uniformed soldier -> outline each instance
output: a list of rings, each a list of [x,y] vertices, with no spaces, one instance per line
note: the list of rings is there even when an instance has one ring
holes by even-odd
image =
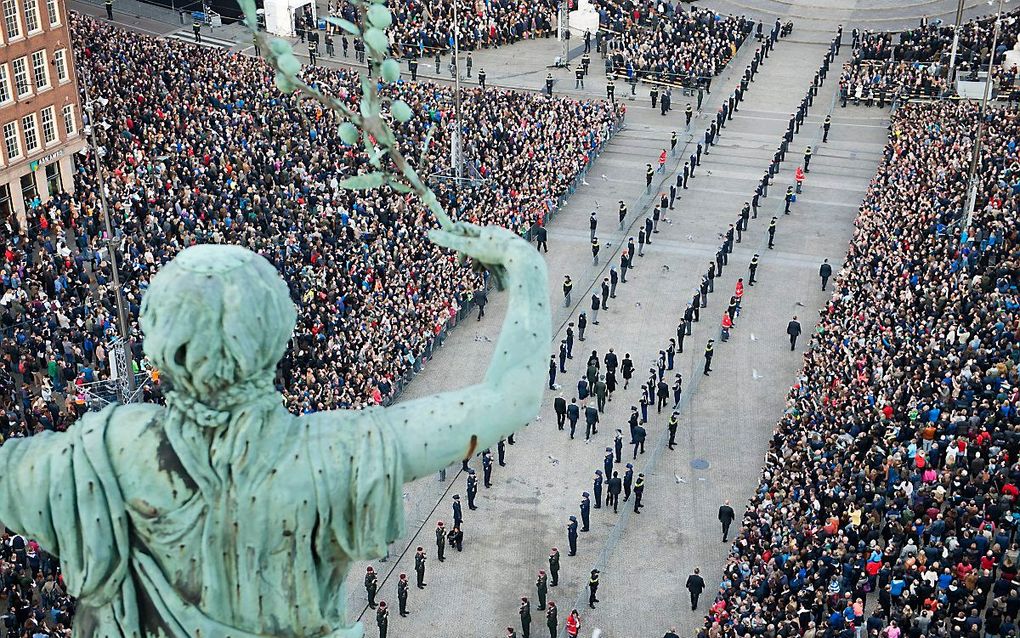
[[[201,22],[197,19],[193,19],[193,30],[194,38],[196,43],[201,43]]]
[[[753,286],[755,282],[755,276],[759,261],[759,255],[755,252],[749,265],[749,278],[748,285]]]
[[[584,89],[584,71],[582,67],[576,67],[575,70],[575,89]],[[547,78],[547,90],[549,90],[551,96],[551,86],[549,86],[549,78]]]
[[[106,12],[108,20],[113,21],[113,0],[105,0],[105,4]]]
[[[397,588],[399,612],[400,616],[404,617],[408,616],[407,605],[409,583],[408,583],[406,573],[400,573]]]
[[[548,588],[546,572],[543,570],[539,570],[536,582],[536,586],[539,604],[538,609],[543,611],[546,607],[546,599]]]
[[[823,123],[823,143],[827,143],[827,139],[831,125],[831,116],[827,114]]]
[[[548,560],[549,566],[549,573],[551,577],[551,581],[550,586],[555,588],[558,584],[558,576],[560,564],[560,553],[557,547],[552,547]]]
[[[585,490],[582,494],[582,498],[579,506],[580,510],[582,527],[580,531],[583,532],[589,532],[590,496]]]
[[[804,172],[809,174],[809,165],[812,153],[811,146],[807,146],[804,155]]]
[[[773,216],[770,222],[768,229],[768,248],[773,250],[774,246],[774,238],[776,230],[777,222],[777,217]]]
[[[424,580],[426,565],[426,556],[422,546],[418,546],[416,551],[415,560],[415,569],[417,577],[417,587],[420,589],[424,589],[427,585]]]
[[[469,509],[474,510],[479,509],[474,505],[474,500],[477,494],[477,477],[474,469],[468,469],[467,486],[467,496]]]
[[[711,361],[714,354],[713,348],[714,348],[714,339],[709,339],[705,349],[704,356],[705,361],[704,365],[703,374],[706,376],[710,376],[711,368]]]
[[[388,610],[384,601],[380,601],[377,609],[376,616],[377,626],[379,630],[379,638],[386,638],[388,625]]]
[[[599,584],[599,569],[592,569],[588,585],[589,591],[589,608],[595,609],[595,603],[600,601],[597,598],[597,592]]]
[[[411,81],[416,81],[417,77],[418,67],[419,64],[417,59],[413,58],[408,61],[409,70],[411,77]]]
[[[553,93],[553,85],[554,81],[550,71],[545,79],[545,84],[547,96],[551,98]]]
[[[485,88],[486,74],[484,68],[479,70],[478,77],[478,81],[481,88],[483,89]]]
[[[550,638],[556,638],[558,628],[557,609],[554,602],[550,601],[548,607],[546,618],[547,626],[550,632]]]
[[[442,521],[438,521],[435,533],[437,549],[437,557],[440,562],[445,561],[444,554],[446,539],[446,531],[444,527],[444,523]]]
[[[623,480],[624,500],[625,502],[629,500],[631,494],[633,479],[633,466],[630,462],[625,465],[626,469]]]
[[[569,516],[567,529],[569,549],[568,556],[575,556],[576,554],[577,530],[578,524],[575,516]]]
[[[492,458],[491,453],[487,450],[482,454],[483,472],[483,483],[486,488],[490,488],[491,486]]]
[[[614,79],[610,77],[607,81],[606,89],[607,91],[607,99],[608,99],[615,103],[615,84]]]
[[[634,485],[634,494],[635,498],[634,509],[634,513],[640,513],[641,503],[644,487],[644,473],[639,473]]]
[[[364,582],[368,598],[368,604],[370,608],[376,608],[375,596],[377,592],[378,586],[377,574],[372,566],[368,566],[365,577]]]
[[[526,596],[522,596],[519,612],[522,628],[522,638],[530,638],[531,610],[530,602]]]

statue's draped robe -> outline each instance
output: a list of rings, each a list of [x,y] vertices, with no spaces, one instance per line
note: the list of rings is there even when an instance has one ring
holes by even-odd
[[[318,413],[296,419],[279,405],[240,409],[227,423],[212,426],[170,417],[171,411],[151,405],[118,406],[87,415],[65,433],[46,433],[0,445],[0,521],[33,538],[58,556],[70,593],[80,599],[73,635],[108,638],[150,635],[219,637],[290,636],[306,638],[359,636],[362,628],[345,629],[343,580],[353,560],[383,555],[386,543],[403,533],[402,472],[398,434],[375,411]],[[167,489],[163,475],[175,474],[176,485],[186,485],[173,507],[161,512],[136,497]],[[146,456],[154,441],[159,444],[159,458]],[[113,451],[128,449],[128,464]]]

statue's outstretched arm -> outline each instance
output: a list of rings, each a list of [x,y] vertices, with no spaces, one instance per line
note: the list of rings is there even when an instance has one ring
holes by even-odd
[[[546,263],[530,244],[505,228],[458,223],[452,231],[433,231],[430,236],[433,241],[486,264],[490,272],[509,291],[508,311],[489,367],[482,382],[459,390],[401,403],[386,410],[386,419],[400,430],[406,481],[428,474],[471,455],[522,427],[537,415],[545,385],[547,360],[551,331]]]

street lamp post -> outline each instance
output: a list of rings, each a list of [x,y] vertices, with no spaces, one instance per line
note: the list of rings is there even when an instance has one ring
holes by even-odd
[[[953,29],[954,35],[947,77],[948,81],[948,87],[952,88],[955,78],[955,63],[957,54],[959,39],[959,32],[962,20],[965,0],[959,0]]]
[[[96,119],[94,105],[89,96],[88,84],[83,76],[82,86],[87,110],[89,117],[89,143],[94,159],[101,205],[107,237],[107,246],[115,303],[118,317],[118,330],[121,336],[113,345],[114,350],[119,350],[119,354],[115,354],[115,365],[118,369],[117,388],[118,400],[123,404],[134,400],[135,381],[131,361],[132,356],[130,332],[120,279],[118,258],[113,223],[110,213],[105,189],[106,185],[105,174],[100,159],[95,137]]]

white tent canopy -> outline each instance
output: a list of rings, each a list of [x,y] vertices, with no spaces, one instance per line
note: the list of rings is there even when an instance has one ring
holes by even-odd
[[[266,30],[275,35],[287,37],[295,36],[294,23],[294,15],[305,6],[311,6],[313,18],[317,19],[315,2],[307,0],[265,0],[264,4],[266,25]]]

